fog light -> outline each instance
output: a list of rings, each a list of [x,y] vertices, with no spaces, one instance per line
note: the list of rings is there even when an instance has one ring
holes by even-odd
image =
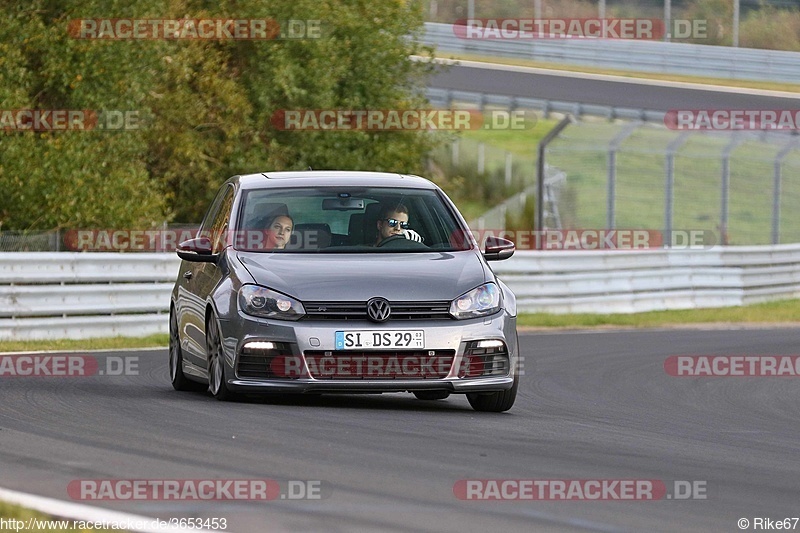
[[[244,344],[242,351],[246,353],[255,353],[273,350],[275,349],[275,343],[266,341],[252,341]]]
[[[477,343],[477,348],[497,348],[503,346],[503,342],[499,340],[482,340]]]
[[[459,374],[460,378],[470,378],[508,375],[509,371],[509,356],[504,341],[497,339],[486,339],[468,342],[464,354]]]

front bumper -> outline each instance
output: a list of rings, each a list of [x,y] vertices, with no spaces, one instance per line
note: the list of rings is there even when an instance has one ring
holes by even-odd
[[[334,380],[305,379],[285,380],[247,380],[233,379],[227,381],[229,388],[238,392],[263,393],[381,393],[396,392],[431,391],[445,390],[452,393],[491,392],[510,389],[513,385],[513,376],[509,377],[470,378],[411,380],[386,379],[376,380],[346,380],[340,379]]]
[[[226,383],[231,390],[243,393],[369,393],[431,391],[446,391],[452,393],[474,393],[503,391],[512,388],[518,367],[518,347],[515,317],[510,317],[503,310],[493,316],[461,321],[426,321],[390,322],[379,324],[363,321],[304,321],[292,322],[259,319],[241,314],[236,321],[222,321],[223,346],[226,356]],[[425,350],[454,351],[453,363],[446,376],[409,379],[400,377],[371,379],[367,377],[351,379],[314,378],[307,375],[293,378],[261,378],[243,377],[237,374],[237,361],[245,344],[256,341],[284,343],[289,346],[293,357],[304,357],[305,352],[329,351],[340,356],[348,353],[335,349],[335,332],[345,330],[395,330],[400,329],[422,329],[425,333]],[[503,341],[508,358],[507,373],[503,375],[490,375],[475,377],[463,377],[464,353],[471,341],[498,340]]]

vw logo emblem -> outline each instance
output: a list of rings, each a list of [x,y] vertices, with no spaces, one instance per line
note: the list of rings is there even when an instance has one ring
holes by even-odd
[[[378,297],[370,299],[367,303],[367,315],[370,320],[378,323],[387,321],[391,314],[391,310],[389,302],[383,298]]]

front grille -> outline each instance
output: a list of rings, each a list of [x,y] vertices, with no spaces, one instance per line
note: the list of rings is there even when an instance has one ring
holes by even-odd
[[[453,319],[449,313],[450,301],[424,301],[422,302],[390,302],[391,310],[390,322],[396,320],[401,321],[443,319]],[[303,302],[307,319],[320,320],[367,320],[366,302]]]
[[[471,341],[467,345],[459,370],[459,377],[464,378],[468,378],[494,376],[504,376],[509,374],[509,357],[505,345],[489,347],[480,347],[481,341]]]
[[[449,375],[455,355],[455,350],[377,351],[351,351],[305,351],[305,358],[311,376],[316,379],[401,379],[413,380],[440,379]]]

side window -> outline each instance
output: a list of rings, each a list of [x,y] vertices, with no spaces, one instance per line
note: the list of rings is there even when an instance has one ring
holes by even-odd
[[[228,186],[225,185],[219,189],[212,202],[211,205],[205,214],[201,224],[200,231],[203,232],[209,231],[213,220],[219,211],[219,208]]]
[[[212,241],[212,253],[216,254],[225,248],[228,240],[227,235],[228,225],[233,204],[234,196],[232,186],[227,186],[221,199],[217,207],[218,209],[210,221],[210,225],[207,229],[210,233]]]

